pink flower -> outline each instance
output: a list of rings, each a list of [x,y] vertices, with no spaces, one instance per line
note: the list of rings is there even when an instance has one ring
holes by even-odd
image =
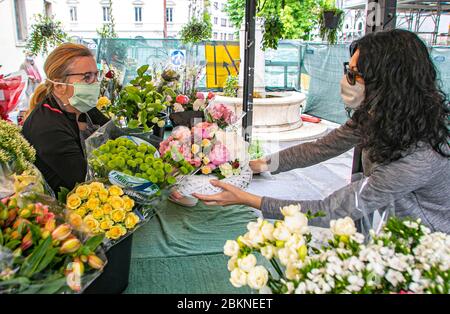
[[[233,111],[223,104],[215,104],[208,108],[208,112],[211,116],[213,120],[217,121],[220,125],[224,123],[229,125],[236,122],[236,117]]]
[[[189,98],[185,95],[178,95],[176,98],[176,102],[181,104],[184,105],[188,104],[189,102]]]
[[[184,142],[185,141],[190,141],[191,135],[191,130],[188,128],[184,126],[180,126],[175,128],[174,129],[171,136],[173,136],[173,138]]]
[[[201,92],[197,92],[196,94],[196,98],[199,99],[204,100],[205,98],[204,94]]]
[[[210,153],[208,157],[210,159],[211,163],[217,166],[227,162],[229,159],[229,154],[227,149],[223,144],[219,143],[218,143],[216,144],[215,144]]]

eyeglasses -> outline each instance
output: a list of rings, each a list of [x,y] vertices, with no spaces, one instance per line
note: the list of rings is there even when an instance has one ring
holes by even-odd
[[[355,85],[357,76],[362,77],[364,76],[360,73],[360,72],[352,70],[349,65],[349,62],[345,62],[343,63],[344,67],[344,73],[349,84],[351,85]]]
[[[99,81],[100,76],[98,71],[94,72],[76,73],[72,73],[65,75],[68,76],[83,76],[83,81],[88,84],[91,84],[95,82]]]

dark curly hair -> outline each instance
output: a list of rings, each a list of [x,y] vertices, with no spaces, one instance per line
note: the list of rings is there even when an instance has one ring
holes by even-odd
[[[442,92],[437,79],[437,73],[426,46],[416,34],[405,30],[396,29],[387,31],[368,34],[351,44],[351,55],[359,48],[358,70],[362,75],[365,82],[365,98],[361,105],[354,113],[352,117],[352,125],[361,131],[362,141],[362,147],[368,150],[369,156],[372,162],[384,163],[396,160],[401,157],[401,153],[417,146],[419,142],[427,143],[441,155],[448,157],[445,147],[448,147],[449,129],[447,128],[449,115],[449,104],[447,96]]]

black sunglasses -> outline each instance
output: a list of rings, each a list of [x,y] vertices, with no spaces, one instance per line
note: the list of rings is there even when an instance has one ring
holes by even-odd
[[[65,75],[68,76],[83,76],[83,81],[88,84],[91,84],[99,80],[100,76],[98,71],[95,72],[76,73],[72,73]]]
[[[359,75],[359,77],[363,77],[362,73],[352,70],[349,65],[349,62],[345,62],[343,63],[344,67],[344,73],[349,84],[351,85],[355,85],[356,81],[356,79]]]

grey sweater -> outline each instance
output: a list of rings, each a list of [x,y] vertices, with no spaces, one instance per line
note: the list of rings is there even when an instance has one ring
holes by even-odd
[[[261,207],[263,214],[266,218],[282,219],[280,207],[291,204],[300,204],[304,212],[309,210],[313,213],[320,211],[324,212],[326,216],[312,220],[311,224],[325,227],[329,227],[330,220],[349,216],[356,220],[364,217],[363,212],[369,214],[379,209],[394,207],[396,217],[404,217],[421,218],[422,222],[433,231],[450,233],[450,159],[442,156],[435,151],[427,144],[421,144],[416,148],[404,153],[401,158],[391,163],[379,165],[371,163],[367,156],[367,152],[363,150],[362,157],[364,176],[328,196],[323,200],[281,200],[263,196]],[[346,123],[319,140],[294,146],[268,156],[270,166],[277,169],[271,173],[277,173],[313,165],[339,155],[358,145],[360,138],[359,132],[353,129]]]

